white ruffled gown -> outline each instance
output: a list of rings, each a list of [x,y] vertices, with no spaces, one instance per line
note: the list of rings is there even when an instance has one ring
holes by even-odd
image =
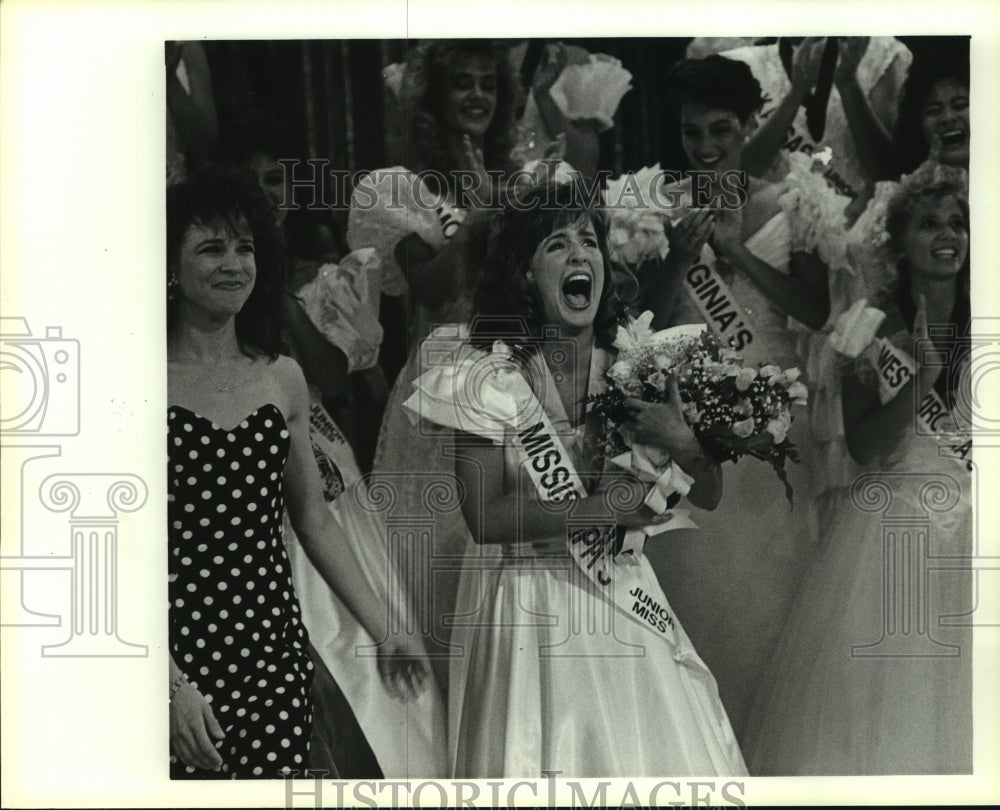
[[[569,555],[539,556],[512,538],[498,556],[471,546],[461,578],[457,609],[459,620],[451,638],[463,653],[452,661],[449,695],[450,774],[456,778],[541,778],[544,771],[557,771],[568,777],[712,776],[745,774],[744,763],[712,676],[677,622],[675,648],[634,618],[617,610],[605,595],[597,593]],[[424,419],[455,425],[448,412],[464,413],[453,392],[468,390],[444,369],[419,378],[410,406]],[[649,562],[641,554],[634,558],[619,557],[614,569],[615,587],[655,594],[660,590]],[[581,436],[568,424],[550,379],[545,408],[566,447],[575,455]],[[509,443],[504,445],[505,480],[518,481],[520,464]],[[520,496],[533,500],[538,496],[526,475]],[[592,381],[599,381],[599,354],[596,350]],[[661,610],[673,613],[664,599]],[[472,420],[481,425],[482,410]]]
[[[675,531],[648,542],[646,553],[697,649],[716,677],[723,701],[739,736],[761,672],[772,651],[805,567],[815,550],[816,521],[812,503],[815,489],[813,455],[815,444],[810,429],[808,408],[793,409],[794,420],[788,435],[800,453],[801,463],[786,462],[785,469],[794,492],[794,509],[787,500],[783,486],[767,463],[750,458],[723,465],[723,499],[714,511],[691,509],[691,516],[700,529]],[[746,363],[772,363],[783,368],[804,367],[798,350],[805,328],[789,326],[789,318],[774,306],[743,272],[720,270],[720,274],[756,328],[758,339],[742,355]],[[781,272],[788,272],[790,232],[788,215],[780,210],[745,242],[755,256]],[[704,322],[689,298],[674,322]],[[715,262],[711,249],[706,245],[701,261]],[[811,381],[804,376],[811,400],[813,393]]]
[[[374,641],[332,591],[306,555],[286,519],[284,534],[296,589],[310,641],[351,706],[385,778],[440,777],[445,774],[446,731],[444,705],[436,685],[431,684],[418,698],[402,703],[387,692],[376,667]],[[406,610],[406,595],[387,550],[389,535],[384,514],[379,511],[378,495],[371,495],[358,467],[352,449],[315,392],[311,390],[310,439],[320,471],[328,507],[340,530],[339,540],[349,546],[364,573],[367,585],[395,616]],[[376,361],[381,333],[375,312],[380,265],[372,250],[352,252],[339,263],[322,266],[315,279],[296,293],[315,326],[347,355],[351,371],[372,367]]]
[[[461,560],[471,539],[460,511],[453,459],[447,453],[453,441],[449,430],[419,431],[410,423],[402,404],[413,392],[412,384],[432,359],[421,355],[421,345],[434,326],[454,323],[456,336],[472,314],[472,291],[461,277],[454,289],[448,291],[447,300],[433,313],[416,303],[410,307],[411,321],[409,325],[410,355],[392,387],[381,425],[371,479],[391,488],[394,500],[393,519],[407,527],[402,533],[412,541],[424,537],[425,543],[410,542],[420,560],[405,584],[416,604],[422,606],[418,616],[437,679],[446,687],[450,656],[457,652],[449,645]],[[437,252],[457,236],[465,217],[465,210],[455,208],[449,196],[436,194],[404,167],[396,166],[373,173],[366,181],[376,204],[370,207],[364,192],[355,192],[349,219],[348,240],[352,248],[374,247],[383,262],[383,293],[394,295],[406,294],[408,284],[393,254],[398,240],[415,233]]]
[[[910,428],[892,453],[868,466],[830,520],[822,552],[804,582],[749,717],[744,750],[753,775],[960,774],[972,771],[971,619],[962,615],[973,608],[971,570],[961,570],[961,561],[972,553],[972,478],[965,466],[938,454],[938,440]]]

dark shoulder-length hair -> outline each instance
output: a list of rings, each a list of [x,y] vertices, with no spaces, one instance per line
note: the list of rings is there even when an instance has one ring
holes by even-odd
[[[662,99],[667,121],[662,144],[664,165],[669,168],[690,169],[690,162],[683,148],[681,131],[682,109],[686,104],[733,112],[743,125],[762,108],[764,99],[761,86],[746,63],[717,54],[701,58],[687,58],[679,60],[666,75],[662,90]]]
[[[936,82],[948,79],[953,79],[969,89],[970,83],[969,48],[968,38],[955,37],[953,41],[916,53],[901,93],[895,128],[894,144],[897,157],[896,176],[913,171],[928,158],[930,146],[924,136],[921,122],[928,95]]]
[[[234,233],[244,221],[253,234],[256,278],[252,292],[235,319],[236,336],[242,352],[249,356],[267,356],[275,359],[282,350],[278,304],[279,296],[285,294],[285,255],[279,230],[271,211],[269,202],[250,169],[236,164],[217,163],[204,166],[182,182],[168,187],[166,205],[167,233],[167,320],[168,336],[173,335],[178,315],[178,298],[173,289],[180,248],[186,233],[192,225],[218,227]]]
[[[509,49],[506,44],[492,40],[423,40],[411,51],[407,59],[403,90],[403,105],[409,121],[409,140],[406,147],[405,165],[413,172],[433,170],[447,174],[454,169],[447,149],[443,127],[444,107],[448,94],[450,71],[463,59],[485,57],[494,64],[497,78],[497,98],[495,112],[484,138],[483,157],[487,170],[511,171],[510,155],[515,139],[515,111],[519,107],[522,93],[518,75],[509,58]]]
[[[680,121],[680,110],[685,105],[696,105],[708,108],[731,111],[736,114],[742,124],[761,109],[764,99],[761,86],[746,63],[717,54],[698,59],[685,58],[679,61],[672,67],[666,78],[666,92],[671,111]]]
[[[911,270],[902,249],[903,239],[916,205],[921,202],[940,202],[948,198],[955,198],[969,227],[969,207],[965,172],[958,168],[926,163],[910,176],[904,178],[899,189],[889,201],[886,216],[886,230],[892,247],[899,257],[897,281],[892,295],[907,328],[913,330],[918,304],[913,300]],[[947,372],[940,375],[934,388],[950,407],[954,405],[959,379],[958,371],[971,352],[970,258],[967,251],[965,262],[956,277],[956,299],[949,321],[954,341],[948,360],[949,366]]]
[[[603,261],[603,288],[594,323],[595,344],[603,348],[610,348],[627,303],[634,299],[637,288],[635,277],[611,262],[608,246],[608,218],[605,210],[593,201],[585,184],[579,181],[554,183],[532,189],[509,203],[490,223],[481,275],[474,296],[474,315],[470,338],[474,345],[488,349],[498,338],[531,350],[543,335],[544,309],[536,285],[529,281],[527,275],[538,247],[548,235],[585,217],[592,224]]]

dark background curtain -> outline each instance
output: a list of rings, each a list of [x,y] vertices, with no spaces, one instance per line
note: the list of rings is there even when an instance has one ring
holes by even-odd
[[[403,125],[401,113],[383,84],[382,71],[390,63],[405,61],[409,40],[274,40],[268,41],[210,41],[205,43],[220,122],[223,128],[250,102],[265,98],[275,105],[293,132],[299,133],[302,158],[328,158],[334,168],[356,171],[386,166],[395,159],[393,139]],[[664,76],[673,64],[684,55],[689,38],[606,38],[602,39],[566,39],[562,41],[616,57],[633,76],[632,88],[623,98],[616,117],[616,126],[601,137],[601,167],[617,175],[659,161],[664,168],[680,166],[679,145],[670,135],[677,130],[666,118],[662,100]],[[529,40],[522,71],[526,86],[548,40]]]

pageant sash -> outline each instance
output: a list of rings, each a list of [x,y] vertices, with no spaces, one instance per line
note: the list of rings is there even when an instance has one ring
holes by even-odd
[[[939,454],[951,458],[971,471],[972,441],[970,437],[957,437],[945,430],[950,414],[946,405],[937,392],[932,389],[920,402],[917,415],[920,434],[937,436],[940,441]],[[877,357],[876,371],[878,376],[880,400],[884,404],[893,399],[916,374],[916,363],[909,355],[886,339],[876,339]]]
[[[616,528],[604,526],[570,530],[567,542],[570,554],[577,566],[622,613],[662,638],[673,648],[677,647],[676,624],[659,583],[645,578],[629,590],[615,580],[611,572],[617,567],[611,553],[616,539]],[[585,498],[587,494],[570,455],[538,400],[523,379],[517,398],[525,406],[518,409],[518,422],[514,427],[514,449],[533,483],[540,500],[551,503],[556,503]],[[666,523],[651,527],[650,534],[694,525],[681,509]],[[646,531],[629,529],[619,554],[630,547],[640,546]],[[627,571],[628,565],[623,562],[619,569]],[[627,536],[637,533],[639,538]]]
[[[757,332],[750,318],[740,305],[721,277],[716,268],[707,262],[699,261],[688,269],[684,277],[684,284],[692,300],[705,322],[722,344],[739,351],[759,342]]]

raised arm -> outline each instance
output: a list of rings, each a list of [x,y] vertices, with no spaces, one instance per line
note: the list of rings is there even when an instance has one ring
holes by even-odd
[[[532,83],[532,93],[545,129],[552,137],[565,136],[565,151],[562,158],[587,179],[596,175],[600,153],[599,136],[600,122],[593,120],[571,121],[562,114],[549,92],[551,88],[566,67],[577,64],[588,64],[590,56],[587,51],[577,46],[568,46],[561,42],[546,46],[541,63],[535,73]]]
[[[787,276],[757,257],[742,242],[742,211],[738,210],[716,212],[712,245],[716,252],[727,261],[744,271],[761,291],[788,315],[814,329],[822,328],[829,316],[830,306],[827,267],[816,255],[800,252],[791,253]]]
[[[779,153],[786,140],[799,108],[805,100],[818,78],[824,44],[824,37],[808,37],[802,44],[796,53],[791,80],[791,88],[779,104],[757,130],[743,149],[741,163],[743,169],[752,176],[760,177],[766,173]]]
[[[207,159],[219,136],[219,126],[213,97],[208,63],[202,43],[194,41],[181,43],[167,42],[167,105],[174,117],[174,122],[188,150],[195,162],[201,162]],[[182,85],[176,73],[177,66],[183,58],[190,87],[190,94]]]
[[[671,324],[676,302],[682,290],[684,274],[700,256],[703,246],[711,234],[713,226],[712,211],[692,211],[676,223],[664,218],[663,223],[670,249],[664,260],[649,260],[655,266],[653,278],[643,293],[637,308],[653,312],[652,326],[657,329],[668,328]],[[645,268],[645,263],[640,268],[640,274]]]
[[[876,115],[857,79],[857,68],[868,46],[870,37],[848,37],[841,40],[839,60],[835,70],[834,79],[841,98],[850,133],[860,162],[870,182],[892,179],[897,162],[891,136]]]

